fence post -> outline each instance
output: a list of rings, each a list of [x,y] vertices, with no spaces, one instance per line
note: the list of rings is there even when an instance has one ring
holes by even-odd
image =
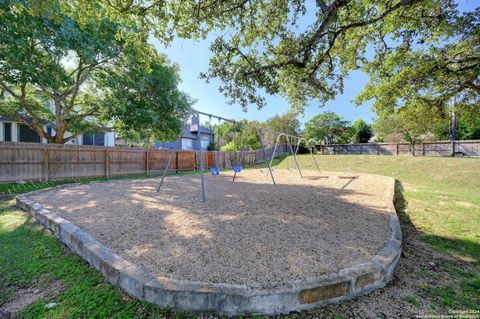
[[[425,156],[425,144],[426,143],[422,142],[422,156]]]
[[[336,155],[336,147],[334,143],[333,148],[333,154]]]
[[[194,151],[194,171],[198,170],[197,169],[197,153],[194,149],[193,153]]]
[[[104,155],[105,159],[105,164],[104,162],[105,168],[105,177],[108,178],[109,176],[109,168],[110,164],[109,153],[109,147],[105,148],[105,153]]]
[[[396,154],[398,157],[399,153],[399,145],[397,142],[396,147]]]
[[[360,155],[363,155],[363,146],[361,143],[360,148]]]
[[[149,151],[147,148],[145,151],[145,174],[148,175],[149,175]]]
[[[454,154],[455,152],[455,142],[456,141],[452,140],[451,145],[451,153]]]
[[[49,180],[49,154],[47,146],[47,144],[45,144],[44,147],[44,180],[47,181]]]
[[[179,158],[179,153],[177,150],[175,153],[175,172],[177,173],[179,172],[178,168]]]
[[[376,155],[379,155],[380,144],[377,143],[377,146]]]

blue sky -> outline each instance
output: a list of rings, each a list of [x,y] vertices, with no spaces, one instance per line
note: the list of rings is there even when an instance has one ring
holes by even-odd
[[[216,78],[207,83],[199,77],[200,72],[206,72],[211,54],[209,48],[210,40],[214,39],[215,33],[207,40],[197,42],[190,40],[177,39],[167,48],[160,45],[157,40],[151,40],[158,51],[166,54],[172,62],[177,63],[180,67],[180,75],[182,79],[180,88],[198,101],[193,108],[206,112],[223,116],[227,118],[238,119],[258,120],[262,121],[274,115],[287,112],[289,108],[287,101],[279,95],[273,96],[266,95],[267,105],[259,111],[254,105],[250,106],[248,112],[243,112],[240,106],[227,104],[227,99],[218,90],[221,82]],[[350,121],[361,118],[370,123],[375,114],[370,109],[372,103],[366,103],[359,107],[355,107],[351,101],[368,81],[368,76],[359,70],[351,73],[345,82],[343,94],[337,96],[334,100],[327,102],[325,107],[320,108],[318,103],[312,101],[305,111],[304,117],[299,120],[303,123],[319,113],[329,110],[333,111]],[[480,0],[458,0],[460,11],[469,11],[480,5]]]

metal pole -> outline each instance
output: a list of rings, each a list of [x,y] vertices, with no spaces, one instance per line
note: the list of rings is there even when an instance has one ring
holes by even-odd
[[[245,138],[244,138],[241,149],[238,162],[237,164],[238,166],[241,162],[245,146],[246,142],[246,141],[248,138],[248,134],[250,130],[249,126],[248,128],[247,126],[246,131]],[[237,172],[235,171],[234,170],[234,175],[232,181],[236,181],[235,180]]]
[[[315,157],[313,153],[313,147],[311,147],[310,150],[310,154],[311,154],[316,166],[319,173],[321,173],[321,171]],[[312,141],[314,142],[314,146],[317,142],[313,139],[311,139],[306,143],[310,143]]]
[[[256,127],[257,136],[260,142],[265,158],[267,158],[267,163],[268,167],[272,180],[274,186],[276,186],[276,184],[271,167],[268,161],[268,159],[261,136],[260,131],[258,127]]]
[[[454,95],[452,98],[452,106],[451,113],[452,117],[451,121],[452,121],[451,129],[452,141],[455,141],[456,139],[456,129],[457,125],[456,120],[456,115],[455,108],[456,98]]]
[[[163,183],[167,172],[174,154],[177,150],[176,149],[172,149],[169,159],[165,168],[160,182],[156,190],[157,194],[159,192],[161,187]],[[185,128],[185,123],[188,119],[191,114],[192,114],[192,110],[190,110],[187,114],[185,118],[184,119],[183,117],[181,130],[177,138],[177,140],[182,137],[182,136],[184,132],[183,131]]]
[[[201,139],[200,124],[199,125],[199,128],[197,132],[197,140],[199,141],[200,145],[200,159],[199,157],[200,164],[201,184],[202,198],[202,202],[205,203],[205,195],[204,176],[204,156],[201,143]],[[200,123],[200,117],[199,119],[200,114],[201,113],[197,111],[197,115],[198,121]]]
[[[157,193],[159,192],[161,187],[163,183],[167,172],[170,165],[171,161],[173,157],[174,152],[176,152],[176,149],[173,149],[170,153],[170,155],[167,164],[165,168],[160,182],[158,186],[157,187],[156,191]]]
[[[303,176],[298,162],[295,154],[293,151],[293,149],[290,142],[289,138],[287,138],[287,143],[289,147],[292,154],[293,154],[294,160],[296,164],[298,170],[301,177],[302,179],[303,177]]]
[[[281,136],[278,136],[275,144],[274,150],[273,150],[269,165],[271,168],[273,161],[273,160],[275,156],[277,148],[279,141],[279,137]]]

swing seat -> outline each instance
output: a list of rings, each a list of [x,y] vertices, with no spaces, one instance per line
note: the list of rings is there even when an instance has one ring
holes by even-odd
[[[210,170],[211,174],[214,175],[219,175],[220,171],[219,167],[214,166],[216,167],[211,167]]]
[[[240,165],[236,166],[234,166],[232,167],[235,173],[237,173],[241,172],[242,168],[242,166]]]

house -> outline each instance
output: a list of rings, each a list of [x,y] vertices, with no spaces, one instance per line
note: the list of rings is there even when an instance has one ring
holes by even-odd
[[[37,132],[33,130],[28,126],[20,122],[13,120],[7,116],[0,115],[0,141],[11,142],[47,143],[46,139],[40,137]],[[66,143],[67,144],[85,145],[104,146],[115,146],[115,133],[113,132],[106,131],[93,134],[84,134],[80,135]],[[48,134],[55,133],[55,130],[51,127],[49,127],[47,121],[40,120],[40,122]],[[51,112],[54,113],[54,104],[52,100],[43,101],[45,107],[50,109]],[[66,138],[72,135],[67,131],[65,135]],[[35,93],[40,94],[41,90],[37,89]],[[10,96],[9,92],[4,94],[6,97]]]
[[[37,133],[28,126],[22,123],[13,120],[6,116],[0,116],[0,141],[13,142],[47,143],[46,139],[40,137]],[[115,132],[100,132],[93,134],[83,134],[68,142],[67,144],[87,145],[104,146],[115,146]],[[40,122],[48,133],[55,132],[51,127],[48,127],[46,121],[40,121]],[[68,132],[66,132],[66,137],[70,136]]]
[[[169,142],[155,142],[155,148],[177,149],[188,150],[200,150],[200,145],[202,149],[206,149],[209,145],[215,141],[215,136],[213,130],[210,128],[202,126],[199,122],[198,117],[192,115],[188,121],[183,129],[182,136],[175,141]]]

